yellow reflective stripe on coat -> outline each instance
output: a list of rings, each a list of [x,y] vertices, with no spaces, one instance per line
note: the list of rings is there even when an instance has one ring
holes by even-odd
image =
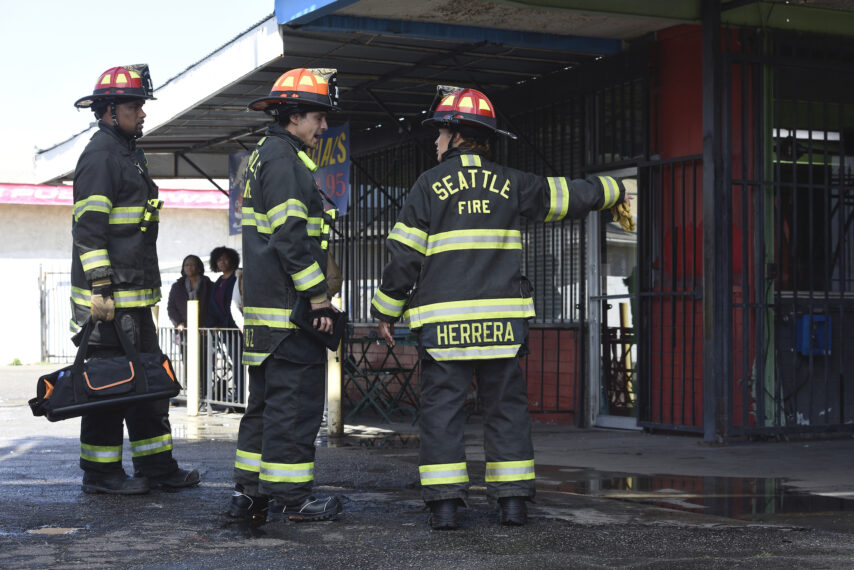
[[[93,195],[74,203],[73,214],[75,223],[85,212],[97,212],[109,214],[112,208],[112,203],[110,199],[103,195]]]
[[[485,482],[497,482],[516,481],[531,480],[535,479],[534,460],[530,460],[495,462],[487,462],[485,474]]]
[[[130,441],[130,445],[133,458],[147,456],[173,450],[172,438],[171,434],[164,434],[164,435],[137,441]]]
[[[291,275],[296,291],[305,291],[318,284],[324,280],[324,276],[319,264],[315,261],[308,267],[298,272]]]
[[[142,218],[146,208],[140,207],[116,207],[111,210],[109,214],[109,224],[138,224]]]
[[[329,226],[324,224],[322,217],[306,217],[307,223],[306,227],[308,235],[314,237],[318,237],[324,234],[324,226],[326,229],[326,235],[328,235],[328,230]]]
[[[427,351],[433,359],[437,361],[460,360],[479,360],[509,358],[515,357],[521,345],[519,344],[514,344],[510,345],[479,346],[469,347],[447,348],[426,348]]]
[[[294,483],[311,482],[314,478],[314,462],[309,463],[291,464],[274,463],[261,461],[259,479],[264,481],[275,482],[283,482]]]
[[[549,222],[561,220],[567,215],[569,204],[569,186],[566,177],[548,177],[547,180],[550,191],[549,196],[549,210],[544,221]]]
[[[399,222],[397,222],[389,234],[387,239],[397,241],[406,245],[422,254],[426,253],[428,234],[423,231],[415,228],[409,227]]]
[[[71,289],[71,298],[72,302],[78,305],[89,307],[91,306],[91,290],[87,289],[80,288],[72,286]]]
[[[463,167],[481,167],[481,159],[479,155],[461,155],[460,158]]]
[[[529,318],[535,316],[533,298],[511,298],[509,299],[487,299],[465,300],[432,304],[411,308],[405,312],[404,317],[408,319],[412,328],[418,328],[427,323],[500,318]]]
[[[456,484],[469,482],[465,461],[460,463],[423,465],[419,466],[420,480],[422,485]]]
[[[308,155],[304,151],[300,150],[297,155],[303,163],[311,172],[315,172],[318,168],[318,167]]]
[[[101,446],[86,444],[81,442],[81,458],[90,462],[103,463],[110,463],[121,462],[122,458],[122,446]]]
[[[155,289],[125,290],[112,291],[116,308],[124,308],[147,307],[155,304],[161,299],[161,293],[159,288]]]
[[[262,234],[270,234],[273,233],[266,215],[255,211],[250,207],[242,207],[241,226],[255,226],[257,231]]]
[[[236,453],[235,468],[256,473],[260,472],[261,464],[261,454],[244,451],[237,449]]]
[[[283,328],[296,329],[298,326],[290,322],[291,309],[252,307],[246,306],[244,309],[244,324],[247,326],[264,326],[281,329]]]
[[[380,313],[397,318],[402,314],[406,299],[399,300],[393,298],[379,290],[377,290],[372,300],[372,306],[376,308]]]
[[[87,252],[80,255],[83,270],[88,271],[100,267],[109,267],[111,265],[107,249],[99,249]]]
[[[429,256],[448,251],[457,250],[488,249],[522,249],[522,241],[521,232],[517,230],[481,229],[474,229],[470,230],[456,230],[430,235],[427,241],[426,255]]]
[[[289,199],[283,203],[279,204],[268,211],[266,215],[271,230],[275,230],[286,222],[288,217],[293,217],[303,219],[308,219],[308,211],[306,206],[298,200],[294,199]]]
[[[619,185],[613,177],[607,176],[598,176],[599,179],[603,187],[604,195],[604,206],[600,209],[605,210],[610,208],[615,205],[620,196]]]
[[[264,360],[269,357],[270,353],[265,351],[265,353],[244,351],[242,359],[242,364],[249,366],[257,366],[263,363]]]

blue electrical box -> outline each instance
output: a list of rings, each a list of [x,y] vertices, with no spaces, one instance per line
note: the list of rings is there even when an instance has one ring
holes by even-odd
[[[831,348],[832,336],[831,332],[832,320],[831,315],[815,314],[809,315],[802,315],[797,318],[797,349],[800,354],[805,356],[814,355],[820,355],[827,356],[831,354]]]

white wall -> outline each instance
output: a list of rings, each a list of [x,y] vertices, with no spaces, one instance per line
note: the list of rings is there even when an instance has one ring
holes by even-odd
[[[0,365],[5,365],[17,359],[26,364],[40,361],[41,352],[40,305],[38,280],[40,267],[52,271],[70,271],[72,208],[68,206],[39,206],[0,204],[0,262],[5,270],[5,279],[0,280],[0,297],[3,301],[4,321],[0,329]],[[179,276],[181,260],[189,253],[197,254],[207,263],[210,251],[216,246],[225,245],[240,250],[240,236],[228,237],[228,210],[176,209],[164,208],[160,214],[161,222],[158,246],[161,270],[164,274],[162,315],[165,315],[165,298],[172,283]],[[209,274],[214,280],[217,274]]]

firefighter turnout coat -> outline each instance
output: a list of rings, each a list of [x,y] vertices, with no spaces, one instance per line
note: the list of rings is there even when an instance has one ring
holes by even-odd
[[[327,240],[332,217],[324,211],[323,197],[311,173],[317,168],[303,151],[301,141],[276,123],[259,142],[248,161],[242,208],[244,270],[243,281],[244,305],[244,363],[249,365],[250,387],[249,400],[239,430],[234,473],[235,482],[250,496],[268,496],[287,504],[299,504],[310,495],[314,478],[315,438],[321,422],[324,402],[326,346],[302,333],[289,319],[298,297],[326,298]]]
[[[247,165],[246,182],[242,199],[242,219],[244,268],[244,364],[251,366],[260,365],[296,327],[289,319],[298,295],[311,298],[326,294],[327,241],[333,215],[324,211],[323,199],[312,174],[316,167],[301,149],[302,142],[277,123],[270,127],[251,155]]]
[[[158,198],[158,189],[149,176],[146,158],[133,139],[122,135],[116,128],[99,122],[99,129],[93,136],[78,161],[75,171],[73,191],[74,200],[72,229],[73,245],[71,278],[72,284],[73,328],[79,327],[90,314],[91,282],[105,278],[111,278],[116,310],[150,307],[159,302],[161,281],[156,248],[161,202]]]
[[[493,163],[477,150],[454,148],[444,153],[442,163],[419,176],[386,243],[392,258],[383,271],[382,284],[372,300],[372,316],[391,323],[403,316],[418,333],[422,352],[420,476],[423,500],[466,499],[469,479],[465,459],[463,406],[473,375],[478,377],[478,391],[485,410],[486,494],[491,497],[534,497],[534,461],[525,383],[517,359],[527,340],[527,320],[535,315],[530,283],[521,275],[524,220],[552,222],[585,216],[589,211],[610,208],[625,200],[621,182],[606,176],[573,181],[562,177],[542,177]]]
[[[530,289],[521,274],[523,241],[521,232],[523,220],[554,222],[567,218],[583,218],[589,211],[608,209],[625,200],[621,182],[610,177],[592,177],[586,180],[569,180],[563,177],[543,177],[502,166],[488,160],[479,152],[464,152],[456,147],[446,152],[441,163],[421,175],[410,192],[399,219],[388,236],[387,246],[392,258],[383,271],[382,285],[372,300],[372,316],[392,323],[403,315],[412,329],[421,329],[421,342],[434,360],[465,360],[515,357],[523,339],[523,323],[534,315],[534,305]]]
[[[91,282],[106,278],[111,280],[116,310],[115,319],[141,352],[159,352],[157,334],[149,308],[160,299],[160,274],[156,249],[161,202],[158,197],[158,189],[149,176],[146,158],[133,139],[124,135],[115,127],[99,123],[99,129],[92,137],[76,166],[73,190],[74,202],[72,228],[73,245],[72,266],[72,328],[77,330],[90,315]],[[160,476],[177,470],[177,463],[172,456],[172,436],[168,418],[169,400],[164,399],[84,416],[81,420],[81,467],[87,471],[117,472],[122,470],[123,420],[127,425],[135,472],[145,476]],[[91,356],[114,355],[113,346],[118,344],[110,325],[104,327],[106,334],[100,334],[103,323],[99,323],[90,338]]]

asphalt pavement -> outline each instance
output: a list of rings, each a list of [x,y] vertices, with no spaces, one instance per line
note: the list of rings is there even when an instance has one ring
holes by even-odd
[[[501,527],[484,491],[481,425],[477,416],[470,419],[466,436],[472,491],[458,531],[431,532],[419,494],[417,429],[407,424],[385,425],[366,417],[363,424],[347,424],[344,438],[329,438],[322,429],[317,441],[316,493],[342,495],[345,510],[337,520],[319,523],[274,523],[258,527],[232,521],[223,514],[228,503],[239,414],[219,412],[190,417],[182,406],[171,408],[175,456],[183,466],[199,468],[203,483],[197,488],[129,497],[84,494],[80,488],[78,418],[54,423],[32,416],[27,405],[37,377],[56,366],[0,367],[0,505],[0,565],[4,568],[494,568],[853,568],[854,562],[854,439],[850,434],[821,439],[705,445],[696,437],[607,430],[582,430],[564,426],[534,424],[538,490],[527,527]],[[125,466],[130,469],[130,453],[125,442]]]

